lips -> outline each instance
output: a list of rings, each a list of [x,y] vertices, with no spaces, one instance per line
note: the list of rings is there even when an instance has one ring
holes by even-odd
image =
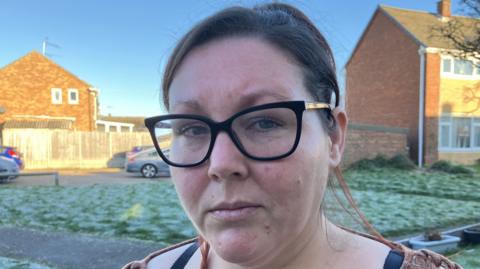
[[[245,220],[253,216],[257,212],[261,205],[254,203],[239,201],[240,202],[228,203],[221,203],[215,206],[210,210],[208,212],[212,217],[218,220],[223,221],[238,221]]]

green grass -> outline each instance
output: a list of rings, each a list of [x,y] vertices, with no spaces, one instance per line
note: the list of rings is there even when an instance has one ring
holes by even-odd
[[[127,237],[145,240],[151,240],[167,245],[194,236],[194,230],[179,204],[176,194],[171,184],[166,182],[123,185],[99,185],[76,187],[47,187],[43,186],[18,188],[2,186],[0,190],[0,203],[3,207],[0,211],[0,225],[37,228],[96,234],[108,237]]]
[[[110,237],[126,237],[157,242],[166,245],[181,241],[195,235],[195,231],[183,211],[171,183],[161,181],[157,182],[125,185],[99,185],[76,187],[11,187],[3,185],[0,189],[0,225],[45,229],[94,234]],[[348,171],[345,176],[352,188],[352,193],[360,208],[379,231],[387,236],[395,236],[421,232],[427,228],[440,228],[480,221],[480,178],[454,175],[439,172],[407,171],[392,169],[377,169],[373,171]],[[346,226],[357,228],[352,218],[332,199],[331,195],[327,195],[325,207],[329,216],[335,221]]]
[[[366,190],[382,192],[388,192],[420,195],[443,198],[448,198],[457,200],[474,201],[480,201],[480,185],[480,177],[476,176],[458,175],[454,175],[441,172],[432,172],[421,170],[415,170],[409,171],[394,169],[381,169],[374,171],[348,170],[345,176],[351,189],[359,190]]]
[[[12,258],[0,257],[0,268],[5,269],[55,269],[54,267],[50,267],[48,266],[35,263],[29,261],[13,259]]]
[[[450,259],[464,267],[464,269],[476,269],[480,268],[480,245],[476,245],[474,246],[470,246],[462,247],[458,252],[454,254],[449,256]]]
[[[440,228],[474,222],[480,220],[480,202],[466,201],[462,201],[428,196],[372,191],[353,191],[352,194],[360,209],[379,232],[388,237],[393,236],[407,235],[417,232],[421,232],[428,228]],[[327,201],[328,215],[335,221],[348,227],[356,227],[352,219],[330,198]]]

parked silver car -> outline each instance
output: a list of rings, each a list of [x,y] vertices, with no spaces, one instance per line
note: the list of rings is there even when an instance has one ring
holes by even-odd
[[[18,176],[7,176],[4,174],[19,173],[19,167],[17,163],[13,160],[9,158],[2,156],[0,156],[0,182],[4,182],[15,179]]]
[[[141,173],[143,177],[148,178],[152,178],[156,176],[163,176],[170,177],[170,169],[168,165],[164,162],[158,154],[155,148],[151,148],[139,152],[135,154],[128,156],[125,163],[125,168],[126,172],[137,173]]]

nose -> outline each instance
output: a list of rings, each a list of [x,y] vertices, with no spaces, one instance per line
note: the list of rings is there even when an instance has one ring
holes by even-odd
[[[246,178],[248,174],[248,170],[247,161],[246,157],[240,152],[231,139],[224,131],[218,134],[209,159],[208,164],[208,175],[211,179],[215,180],[230,179],[239,179]]]

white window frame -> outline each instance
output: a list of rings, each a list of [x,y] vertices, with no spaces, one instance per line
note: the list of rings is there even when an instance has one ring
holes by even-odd
[[[476,126],[480,126],[480,121],[479,123],[475,123],[474,119],[480,119],[480,117],[475,117],[463,115],[447,114],[443,114],[438,120],[438,150],[442,152],[476,152],[480,151],[480,147],[475,147],[474,143],[475,141],[474,135]],[[470,120],[470,135],[469,133],[470,141],[470,147],[466,148],[452,147],[453,142],[453,126],[454,128],[453,119],[454,117],[469,118]],[[442,136],[442,131],[441,133],[442,126],[449,126],[449,133],[448,146],[441,146]],[[443,117],[448,118],[448,122],[442,122],[441,119]]]
[[[72,88],[68,89],[68,103],[71,104],[79,104],[79,93],[78,89],[75,89]],[[76,95],[76,100],[72,100],[71,97],[71,93],[75,93]]]
[[[62,104],[62,89],[60,88],[51,88],[51,100],[52,104]],[[56,96],[56,93],[59,93],[59,97],[57,100]]]
[[[477,60],[472,58],[468,58],[467,60],[471,61],[473,65],[473,71],[472,75],[459,74],[455,74],[454,72],[455,68],[455,60],[461,60],[457,58],[450,55],[441,55],[440,70],[441,68],[441,77],[454,79],[471,80],[479,80],[480,78],[480,74],[478,70],[480,69],[480,64]],[[450,72],[448,72],[444,71],[444,66],[443,61],[445,60],[448,59],[451,61]]]

